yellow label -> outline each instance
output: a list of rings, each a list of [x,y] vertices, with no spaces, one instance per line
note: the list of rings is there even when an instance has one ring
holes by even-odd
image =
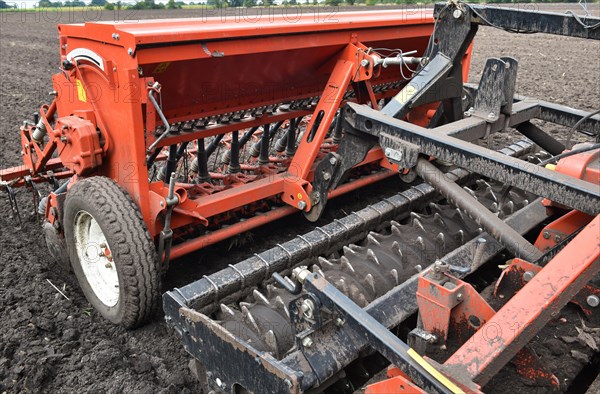
[[[297,196],[299,200],[302,200],[303,197],[301,193],[298,193]]]
[[[162,73],[166,71],[170,64],[170,62],[163,62],[159,64],[158,64],[155,69],[154,68],[153,74],[157,74]]]
[[[410,84],[409,84],[397,94],[394,98],[396,101],[403,105],[408,101],[418,92],[417,88]]]
[[[407,353],[423,368],[430,374],[439,382],[443,385],[453,393],[458,394],[465,394],[464,391],[457,386],[442,374],[438,371],[415,351],[414,349],[410,348]]]
[[[85,90],[82,83],[79,79],[76,79],[76,83],[77,89],[78,99],[83,102],[87,102],[87,98]]]

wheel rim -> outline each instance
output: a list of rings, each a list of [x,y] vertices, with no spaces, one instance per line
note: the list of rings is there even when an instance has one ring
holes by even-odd
[[[110,247],[103,232],[98,223],[91,214],[82,210],[77,213],[75,220],[75,224],[74,233],[77,253],[82,270],[93,292],[100,301],[107,306],[111,307],[116,305],[119,299],[120,290],[119,287],[119,278],[114,259],[113,259]]]

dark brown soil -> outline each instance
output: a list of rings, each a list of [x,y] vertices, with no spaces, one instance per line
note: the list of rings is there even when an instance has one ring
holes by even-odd
[[[133,332],[127,332],[104,321],[92,310],[71,277],[49,262],[40,228],[31,214],[33,208],[26,191],[19,196],[24,222],[20,229],[11,218],[6,198],[1,198],[3,206],[0,216],[0,315],[0,392],[46,391],[57,392],[91,391],[96,392],[170,392],[197,391],[197,386],[187,368],[188,358],[175,334],[166,330],[160,315],[150,324]],[[0,14],[0,167],[19,165],[18,125],[47,101],[51,75],[58,70],[58,44],[55,24],[82,21],[87,17],[78,11],[57,13],[20,13]],[[520,60],[518,93],[589,110],[600,109],[600,43],[542,35],[518,36],[484,27],[476,38],[471,80],[477,81],[486,57],[513,56]],[[175,263],[166,280],[166,288],[180,285],[227,264],[237,262],[245,256],[310,228],[309,224],[297,217],[262,230],[252,232],[246,238],[228,242]],[[354,210],[360,200],[369,201],[379,192],[392,192],[398,187],[395,181],[332,204],[330,217]],[[142,11],[120,16],[132,19],[199,16],[200,11]],[[544,5],[544,9],[562,11],[579,8],[576,4],[568,5]],[[51,286],[50,282],[60,288],[71,300],[65,299]],[[103,12],[101,19],[115,19],[114,12]],[[556,127],[550,130],[563,138],[565,131]],[[598,13],[600,4],[589,5]],[[99,19],[90,12],[86,19]],[[553,344],[544,347],[554,353]]]

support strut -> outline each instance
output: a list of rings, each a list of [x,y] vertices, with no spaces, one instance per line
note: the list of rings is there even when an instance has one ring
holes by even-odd
[[[531,261],[535,261],[542,257],[542,253],[522,236],[484,206],[460,186],[448,178],[445,174],[426,159],[419,158],[415,169],[418,175],[425,181],[433,186],[442,195],[459,208],[463,210],[487,231],[491,235],[508,249],[514,255]]]

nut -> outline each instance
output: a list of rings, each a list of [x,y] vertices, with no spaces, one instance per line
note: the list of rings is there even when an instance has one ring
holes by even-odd
[[[535,275],[535,273],[531,271],[527,271],[523,274],[523,278],[525,282],[529,282]]]
[[[599,304],[600,306],[600,299],[598,296],[594,295],[591,295],[586,298],[586,300],[587,304],[591,307],[596,308]]]
[[[299,201],[297,205],[300,210],[304,210],[305,209],[307,205],[305,201]]]
[[[308,348],[312,346],[313,345],[313,341],[311,337],[306,337],[302,340],[302,344],[303,346]]]
[[[335,157],[331,157],[329,161],[331,165],[335,165],[337,163],[337,159]]]
[[[550,237],[550,235],[549,230],[548,232],[547,230],[543,232],[543,238],[545,239],[549,239]]]
[[[457,9],[453,11],[453,17],[456,19],[460,19],[462,17],[463,13],[460,9]]]
[[[302,312],[304,317],[308,319],[312,319],[314,316],[314,312],[315,306],[313,301],[309,299],[305,299],[302,303],[300,308]]]

